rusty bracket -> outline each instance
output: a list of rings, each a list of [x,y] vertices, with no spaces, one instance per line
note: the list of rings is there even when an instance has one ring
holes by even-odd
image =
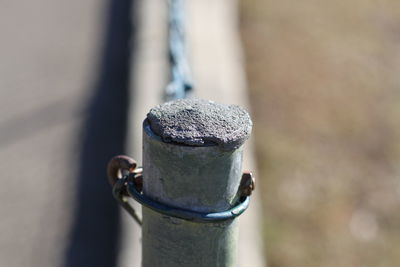
[[[249,171],[244,171],[242,175],[242,176],[239,188],[239,193],[241,197],[243,197],[250,196],[255,188],[255,178],[251,172]]]
[[[141,227],[142,221],[131,204],[130,204],[128,199],[129,195],[127,191],[127,182],[133,182],[138,190],[142,191],[143,184],[142,167],[137,168],[137,164],[135,160],[127,156],[123,155],[119,155],[112,158],[109,162],[107,168],[107,173],[108,179],[113,189],[113,195],[121,205],[134,219]]]

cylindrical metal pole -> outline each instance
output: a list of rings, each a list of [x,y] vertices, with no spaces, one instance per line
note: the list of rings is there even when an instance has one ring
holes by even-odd
[[[153,108],[149,113],[143,125],[143,193],[154,200],[167,205],[202,212],[218,212],[228,210],[236,204],[238,197],[238,190],[240,182],[242,162],[242,145],[249,136],[252,124],[249,115],[242,109],[237,106],[227,106],[204,100],[186,99],[166,103]],[[158,213],[147,208],[143,208],[143,258],[142,267],[217,266],[236,266],[236,247],[238,232],[238,223],[237,219],[216,223],[198,223],[170,217]]]

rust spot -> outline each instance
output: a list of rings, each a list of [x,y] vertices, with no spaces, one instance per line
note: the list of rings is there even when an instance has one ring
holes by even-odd
[[[239,188],[240,196],[243,197],[250,196],[255,188],[255,179],[250,171],[246,171],[244,172],[243,172]]]
[[[117,180],[121,178],[122,178],[121,175],[122,171],[126,170],[130,173],[134,172],[135,168],[136,168],[137,164],[135,160],[127,156],[123,155],[119,155],[114,157],[109,161],[107,168],[107,174],[109,182],[112,186],[114,186]]]

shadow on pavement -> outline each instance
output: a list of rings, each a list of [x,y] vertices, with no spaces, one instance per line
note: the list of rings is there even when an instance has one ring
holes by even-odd
[[[69,241],[65,255],[64,267],[72,267],[105,266],[109,267],[116,266],[120,223],[120,216],[116,202],[111,195],[111,188],[106,179],[106,166],[109,159],[114,155],[124,153],[127,126],[129,75],[130,71],[131,45],[133,36],[132,17],[134,6],[133,0],[110,0],[108,6],[108,14],[104,42],[98,74],[98,78],[93,90],[93,95],[87,111],[88,116],[83,127],[79,172],[77,179],[77,189],[75,213]]]

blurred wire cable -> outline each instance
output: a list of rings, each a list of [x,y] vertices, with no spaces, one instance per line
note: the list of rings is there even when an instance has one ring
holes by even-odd
[[[192,80],[191,80],[189,67],[186,54],[185,30],[184,23],[184,0],[169,0],[169,58],[171,73],[171,80],[165,90],[165,100],[168,101],[187,97],[190,92],[193,88]]]

